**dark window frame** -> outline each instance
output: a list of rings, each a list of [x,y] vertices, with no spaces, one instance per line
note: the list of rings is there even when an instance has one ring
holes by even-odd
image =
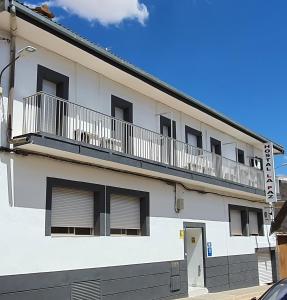
[[[255,156],[256,157],[251,157],[250,160],[250,166],[255,168],[254,159],[260,160],[260,166],[261,164],[260,170],[263,170],[263,159],[261,157]]]
[[[118,194],[131,196],[135,196],[140,198],[140,235],[136,235],[139,236],[149,236],[150,234],[150,204],[149,193],[147,192],[141,191],[122,188],[117,187],[107,186],[106,189],[106,235],[111,235],[110,220],[110,210],[111,194]]]
[[[264,225],[263,210],[259,208],[249,207],[230,204],[228,205],[229,219],[229,224],[230,236],[236,237],[238,235],[233,235],[231,232],[231,220],[230,211],[233,210],[240,210],[241,212],[242,231],[242,235],[240,236],[257,236],[255,235],[250,235],[249,226],[249,212],[252,211],[257,212],[258,222],[258,229],[259,233],[258,236],[264,236],[265,234],[264,229]]]
[[[253,236],[263,236],[265,235],[264,228],[264,215],[263,210],[259,208],[255,208],[249,207],[248,210],[248,225],[249,223],[249,212],[252,211],[257,213],[258,230],[258,235],[250,235]]]
[[[163,135],[163,128],[164,126],[168,127],[168,136],[174,138],[172,139],[176,139],[176,121],[166,117],[162,115],[160,115],[160,134]],[[172,123],[173,132],[171,135],[171,125]]]
[[[133,103],[125,100],[114,95],[111,95],[111,116],[114,117],[115,117],[115,108],[117,107],[123,109],[124,113],[124,121],[131,123],[133,123]]]
[[[188,134],[192,134],[192,135],[196,136],[197,140],[197,148],[201,148],[202,150],[202,132],[198,130],[192,128],[186,125],[185,126],[185,140],[187,145],[188,143]]]
[[[47,80],[52,82],[56,84],[56,96],[63,99],[68,100],[69,98],[69,77],[60,73],[43,66],[38,64],[37,69],[37,92],[38,92],[42,91],[43,87],[43,80]]]
[[[238,235],[233,235],[231,231],[231,213],[230,215],[231,210],[239,210],[241,213],[241,217],[242,235],[240,236],[248,236],[248,214],[247,207],[242,206],[234,205],[229,204],[228,208],[229,216],[229,222],[230,236],[236,236]]]
[[[244,150],[237,148],[236,149],[236,154],[237,162],[243,164],[245,164],[245,154]],[[243,160],[242,160],[238,158],[243,158]]]
[[[210,150],[212,153],[212,146],[214,145],[216,148],[217,149],[215,153],[216,154],[221,156],[222,154],[222,148],[221,141],[218,140],[212,137],[210,137]]]
[[[45,228],[45,236],[51,236],[52,232],[51,220],[52,212],[52,191],[53,187],[63,187],[90,191],[94,192],[94,222],[93,235],[98,236],[105,235],[105,187],[102,185],[88,183],[63,179],[47,177],[46,194],[46,205]]]
[[[56,97],[58,97],[67,100],[69,99],[69,77],[60,73],[38,64],[37,69],[37,84],[36,88],[37,92],[41,92],[43,89],[43,80],[47,80],[52,82],[56,84]],[[68,113],[67,103],[58,100],[56,108],[56,134],[61,135],[66,132],[66,124],[65,120]],[[37,99],[37,104],[40,109],[41,106],[41,95]]]

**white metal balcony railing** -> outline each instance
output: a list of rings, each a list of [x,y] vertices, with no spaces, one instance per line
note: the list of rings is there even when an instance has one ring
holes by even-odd
[[[101,113],[96,111],[54,96],[41,92],[23,99],[24,108],[23,125],[23,134],[43,132],[115,151],[161,163],[209,175],[258,188],[263,190],[263,172],[259,170],[220,156],[205,150],[197,148],[182,142]]]

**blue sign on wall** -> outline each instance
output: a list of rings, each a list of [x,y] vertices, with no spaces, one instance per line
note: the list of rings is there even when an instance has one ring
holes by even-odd
[[[212,256],[212,243],[211,242],[207,242],[207,255],[208,257]]]

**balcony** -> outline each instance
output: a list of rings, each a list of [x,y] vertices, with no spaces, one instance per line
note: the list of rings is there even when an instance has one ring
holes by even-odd
[[[23,99],[23,135],[42,133],[82,143],[90,147],[106,149],[112,152],[120,153],[123,155],[148,161],[165,166],[173,167],[179,169],[191,172],[203,174],[231,182],[251,187],[260,190],[264,189],[263,172],[262,171],[223,157],[207,151],[143,128],[84,107],[74,103],[41,92]]]

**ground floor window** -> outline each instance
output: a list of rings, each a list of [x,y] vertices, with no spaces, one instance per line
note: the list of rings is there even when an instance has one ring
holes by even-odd
[[[141,235],[141,233],[140,229],[119,229],[111,228],[110,230],[110,234],[113,235],[128,235],[132,236]]]
[[[93,228],[72,227],[57,227],[53,226],[51,229],[51,233],[55,235],[88,235],[86,236],[95,234],[94,233]]]
[[[242,236],[243,234],[243,228],[245,225],[242,216],[242,214],[245,212],[239,209],[233,208],[231,209],[230,210],[230,231],[231,235],[236,236]]]
[[[62,234],[85,235],[92,235],[94,226],[94,201],[96,201],[93,191],[89,191],[71,188],[57,186],[52,188],[52,196],[51,219],[51,234]]]
[[[264,224],[263,213],[261,209],[251,208],[249,208],[249,234],[257,236],[257,235],[262,236],[264,236]]]
[[[149,235],[149,193],[145,192],[87,183],[77,182],[67,180],[52,178],[47,178],[46,224],[46,235],[61,236],[80,236],[103,235],[126,235],[130,236]]]
[[[261,209],[249,207],[233,205],[229,205],[229,212],[230,234],[232,236],[238,236],[259,235],[264,235],[263,212]]]
[[[110,213],[109,218],[109,223],[107,227],[108,234],[113,235],[149,235],[149,194],[144,192],[125,189],[119,188],[109,187],[107,190],[107,195],[106,199],[107,207]]]
[[[110,222],[111,234],[119,234],[140,235],[140,197],[135,196],[131,196],[123,194],[110,194]]]

